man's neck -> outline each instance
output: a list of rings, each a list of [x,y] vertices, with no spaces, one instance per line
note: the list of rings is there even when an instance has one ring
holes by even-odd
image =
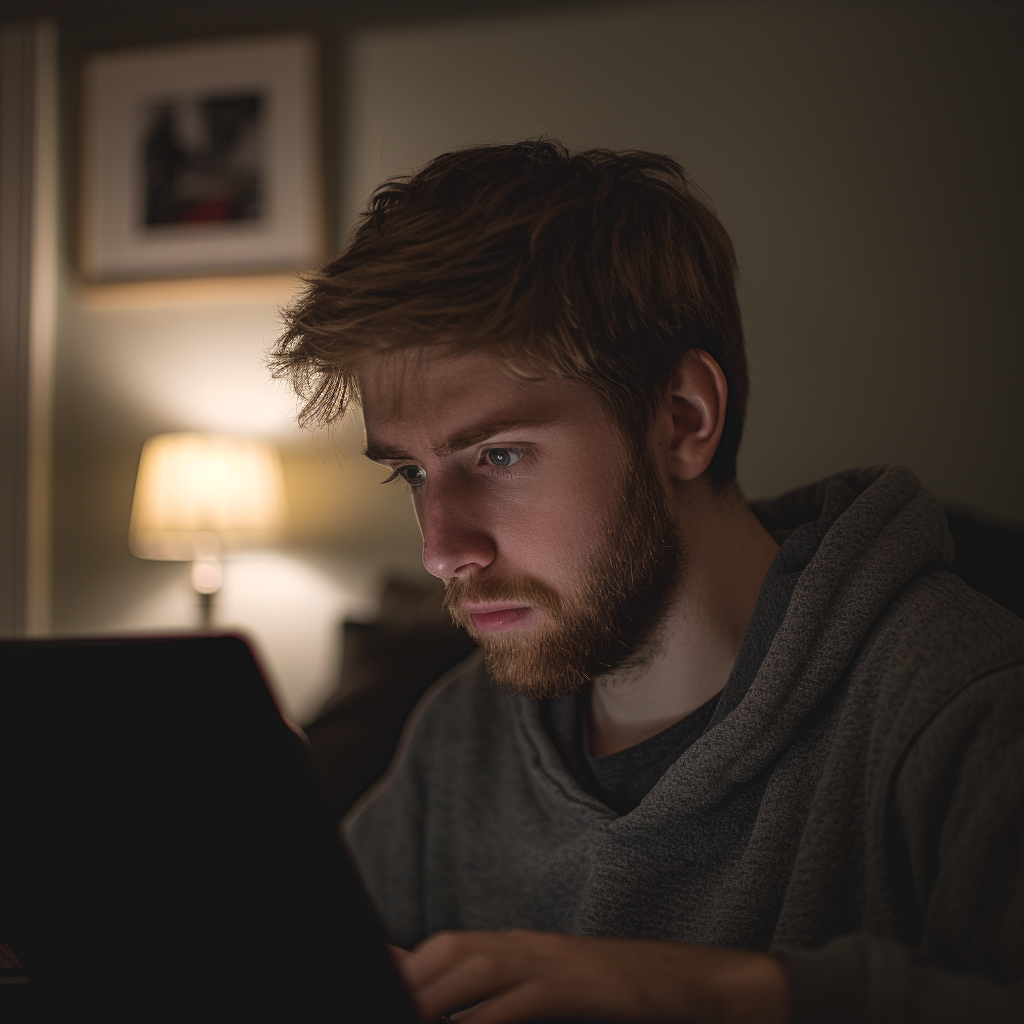
[[[779,547],[739,497],[717,500],[705,491],[691,492],[678,499],[679,520],[686,544],[687,562],[675,597],[662,620],[649,657],[640,666],[626,668],[596,679],[591,690],[588,717],[588,752],[593,756],[605,756],[643,741],[690,714],[722,690],[730,675],[769,566]]]

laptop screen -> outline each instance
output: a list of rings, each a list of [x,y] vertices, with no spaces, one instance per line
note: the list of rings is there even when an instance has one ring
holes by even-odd
[[[382,929],[345,851],[305,758],[304,744],[282,720],[246,643],[237,637],[221,637],[70,641],[17,641],[0,643],[0,772],[4,793],[3,834],[0,844],[0,937],[11,945],[31,979],[35,1019],[128,1021],[417,1021],[417,1015],[387,956]]]

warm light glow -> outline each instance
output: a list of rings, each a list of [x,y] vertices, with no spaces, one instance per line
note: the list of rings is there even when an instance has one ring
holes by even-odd
[[[283,480],[279,457],[273,448],[261,442],[227,435],[186,432],[151,436],[145,443],[140,462],[130,524],[130,550],[140,558],[168,560],[214,560],[231,551],[266,545],[279,539],[285,524],[285,502]]]

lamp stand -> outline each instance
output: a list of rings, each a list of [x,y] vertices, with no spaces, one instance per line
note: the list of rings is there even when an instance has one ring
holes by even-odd
[[[214,593],[199,592],[200,623],[201,632],[208,632],[212,631],[214,597]]]
[[[222,579],[222,568],[219,560],[208,558],[200,558],[192,561],[191,572],[191,583],[199,596],[200,618],[200,627],[203,632],[210,632],[212,629],[215,594],[220,590]]]

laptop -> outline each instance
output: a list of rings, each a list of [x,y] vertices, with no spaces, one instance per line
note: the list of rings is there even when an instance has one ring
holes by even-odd
[[[351,1022],[355,1024],[413,1024],[418,1015],[387,954],[384,932],[344,846],[305,754],[305,742],[283,722],[249,646],[239,636],[217,636],[0,642],[0,935],[19,959],[31,984],[0,986],[0,1017],[44,1022]]]

